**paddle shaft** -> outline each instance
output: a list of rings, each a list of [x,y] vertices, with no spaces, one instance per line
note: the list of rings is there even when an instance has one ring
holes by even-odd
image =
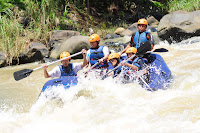
[[[86,74],[88,72],[99,64],[99,61],[97,62],[92,66],[91,66],[89,70],[86,71]]]
[[[142,81],[148,88],[149,89],[151,90],[149,91],[153,91],[151,87],[150,89],[150,87],[146,82],[140,75],[139,77]]]
[[[79,52],[67,57],[65,57],[61,59],[47,64],[47,66],[51,65],[64,60],[78,55],[82,53],[82,51]],[[43,66],[39,66],[41,67],[38,67],[34,69],[33,70],[33,71],[43,68]]]

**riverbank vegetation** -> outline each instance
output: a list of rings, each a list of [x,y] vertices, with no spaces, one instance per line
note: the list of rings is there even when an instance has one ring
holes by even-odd
[[[168,6],[166,6],[167,8],[165,9],[169,12],[173,12],[178,10],[182,10],[190,12],[191,11],[195,11],[200,9],[200,0],[170,0],[168,1],[164,4]]]
[[[50,32],[53,30],[75,30],[81,32],[82,35],[88,35],[88,30],[91,26],[95,32],[103,36],[114,31],[117,27],[122,26],[126,28],[128,27],[128,23],[130,23],[138,20],[139,19],[128,15],[130,14],[134,14],[138,17],[142,17],[151,13],[160,12],[164,11],[171,12],[178,10],[184,10],[189,11],[198,10],[200,7],[200,0],[163,0],[159,1],[141,0],[119,0],[115,1],[111,0],[94,0],[96,1],[82,0],[78,1],[72,0],[0,0],[0,51],[5,52],[9,63],[14,58],[18,58],[26,49],[31,42],[40,42],[44,44],[48,47],[48,43],[50,36]]]

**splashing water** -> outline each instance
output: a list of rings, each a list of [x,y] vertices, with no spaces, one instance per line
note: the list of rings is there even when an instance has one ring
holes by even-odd
[[[158,53],[163,57],[173,74],[174,80],[170,87],[166,90],[161,90],[153,92],[147,91],[136,83],[122,84],[119,83],[110,78],[103,80],[92,78],[88,79],[80,78],[77,86],[74,86],[67,90],[65,90],[63,86],[55,87],[51,89],[57,96],[57,98],[51,97],[52,92],[48,91],[43,94],[38,98],[43,85],[47,80],[43,78],[43,72],[42,70],[34,72],[33,74],[19,82],[14,81],[12,74],[13,72],[26,67],[36,67],[39,65],[35,63],[29,65],[25,65],[13,67],[9,67],[0,69],[1,84],[0,92],[0,132],[5,133],[62,133],[70,132],[71,133],[103,133],[120,133],[124,132],[129,133],[162,133],[169,133],[173,132],[180,133],[196,133],[200,132],[199,124],[200,124],[200,70],[200,43],[169,44],[165,42],[161,42],[160,44],[155,46],[155,48],[166,48],[170,52]],[[45,96],[49,94],[49,98]]]

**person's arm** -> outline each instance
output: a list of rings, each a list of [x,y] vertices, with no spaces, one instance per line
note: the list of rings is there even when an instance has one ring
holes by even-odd
[[[45,64],[44,66],[43,64],[44,76],[46,78],[52,77],[48,74],[47,69],[48,66]]]
[[[125,53],[128,48],[130,47],[134,47],[136,46],[132,46],[134,42],[133,42],[135,34],[132,34],[131,40],[130,41],[126,47],[124,47],[126,48],[122,50],[119,54],[120,56],[124,53]]]
[[[82,65],[81,63],[81,68],[85,67],[88,63],[86,57],[86,53],[88,52],[84,49],[82,49],[83,61]]]
[[[88,66],[90,61],[90,51],[89,49],[86,53],[86,59],[87,65],[85,66]]]
[[[124,65],[129,67],[133,70],[137,70],[140,69],[136,66],[128,63],[124,63]]]
[[[126,48],[122,50],[119,54],[120,56],[124,53],[125,53],[126,50],[130,47],[131,47],[131,43],[129,43],[126,47]]]
[[[104,46],[103,50],[104,56],[103,58],[99,59],[99,62],[102,63],[102,62],[107,60],[109,55],[109,50],[107,46]]]

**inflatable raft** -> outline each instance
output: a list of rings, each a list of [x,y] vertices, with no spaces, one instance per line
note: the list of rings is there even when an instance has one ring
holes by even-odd
[[[148,80],[145,80],[146,84],[145,85],[143,81],[140,82],[142,86],[148,90],[154,91],[160,89],[166,89],[171,81],[172,77],[171,72],[164,60],[159,54],[151,54],[148,65]],[[63,85],[65,88],[66,89],[71,88],[69,87],[77,85],[78,81],[76,76],[66,76],[68,77],[63,77],[55,79],[50,80],[45,83],[43,87],[41,92],[43,92],[47,89],[52,87],[53,86]]]
[[[152,90],[165,89],[168,87],[172,80],[172,75],[170,70],[162,57],[158,54],[151,54],[150,57],[148,67],[148,81],[147,83],[148,85],[143,84],[143,88],[144,87],[148,89],[150,87]]]
[[[77,76],[65,76],[67,77],[63,77],[50,80],[45,83],[42,89],[41,93],[48,89],[51,89],[51,87],[56,86],[63,85],[65,89],[67,89],[71,87],[72,86],[78,85],[76,84],[78,83]]]

